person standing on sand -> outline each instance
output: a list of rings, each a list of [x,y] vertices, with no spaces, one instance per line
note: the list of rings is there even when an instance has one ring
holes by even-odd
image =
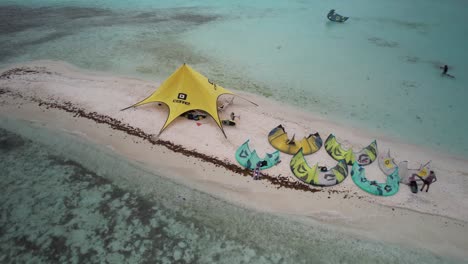
[[[436,175],[435,175],[434,171],[431,170],[429,176],[426,178],[422,179],[423,181],[423,185],[420,191],[422,192],[425,186],[427,185],[426,191],[427,193],[430,185],[431,184],[437,181]]]
[[[256,167],[253,174],[253,178],[254,180],[258,180],[260,177],[260,166],[261,168],[260,161],[256,166]]]
[[[260,168],[264,166],[267,166],[268,164],[268,162],[264,160],[265,161],[259,161],[256,165],[256,167],[253,174],[253,179],[255,180],[259,180],[261,176]]]
[[[234,112],[231,112],[230,117],[232,121],[236,121],[235,120],[236,117],[240,119],[240,116],[236,116]]]

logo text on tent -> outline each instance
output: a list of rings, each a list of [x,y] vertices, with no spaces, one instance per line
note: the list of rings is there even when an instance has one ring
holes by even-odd
[[[190,105],[190,102],[186,102],[185,100],[187,99],[187,94],[183,93],[179,93],[177,97],[179,99],[174,99],[173,102],[176,103],[181,103],[186,105]]]

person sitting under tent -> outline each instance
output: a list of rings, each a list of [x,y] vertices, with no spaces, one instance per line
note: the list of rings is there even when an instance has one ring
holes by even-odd
[[[201,119],[207,118],[206,117],[206,115],[197,111],[191,110],[183,114],[183,116],[190,120],[194,120],[199,121]]]
[[[427,186],[426,191],[427,192],[428,192],[429,186],[433,183],[437,181],[436,175],[435,175],[434,171],[431,170],[429,176],[426,176],[428,177],[422,179],[423,183],[423,185],[420,191],[423,191],[424,187]]]

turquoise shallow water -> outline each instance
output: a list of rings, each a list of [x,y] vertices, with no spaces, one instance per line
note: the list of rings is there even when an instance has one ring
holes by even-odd
[[[143,168],[115,156],[109,151],[99,148],[68,134],[49,131],[36,125],[0,118],[0,179],[2,183],[0,190],[0,262],[5,263],[457,263],[455,261],[423,251],[353,237],[323,225],[307,225],[278,216],[251,211],[219,200],[211,196],[181,186],[149,172]]]
[[[163,80],[184,61],[226,87],[261,94],[355,126],[364,126],[399,138],[464,155],[468,147],[465,137],[468,122],[464,122],[466,90],[467,54],[462,50],[467,44],[462,1],[356,1],[352,3],[341,1],[224,1],[77,1],[0,1],[0,66],[37,59],[64,60],[84,68],[135,76],[151,80]],[[257,213],[227,204],[212,197],[175,184],[109,153],[69,136],[54,134],[22,123],[0,120],[0,141],[1,196],[0,235],[0,263],[105,263],[299,263],[442,263],[450,261],[422,250],[404,249],[394,245],[354,238],[327,227],[312,227],[272,215]],[[324,18],[331,6],[341,13],[352,17],[348,24],[339,25],[327,22]],[[437,66],[442,63],[450,64],[457,80],[440,78]]]
[[[183,62],[188,63],[217,82],[229,88],[248,91],[267,96],[353,126],[361,126],[399,139],[467,157],[468,150],[466,113],[468,109],[465,101],[468,96],[468,82],[465,74],[468,70],[468,55],[464,50],[468,43],[468,29],[465,25],[465,3],[459,0],[439,1],[414,0],[410,1],[362,0],[350,2],[338,1],[223,1],[140,1],[136,3],[125,1],[10,1],[0,0],[0,66],[14,62],[41,59],[65,60],[81,67],[135,76],[152,80],[163,80]],[[338,24],[327,21],[325,15],[331,7],[339,13],[351,16],[347,23]],[[456,79],[441,78],[439,65],[449,64]]]

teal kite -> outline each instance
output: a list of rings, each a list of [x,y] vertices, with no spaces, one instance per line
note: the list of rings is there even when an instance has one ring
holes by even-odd
[[[352,168],[351,173],[351,177],[356,185],[365,191],[372,194],[380,196],[391,196],[395,194],[399,191],[399,185],[400,179],[398,170],[398,166],[392,174],[388,175],[385,183],[379,183],[375,181],[369,181],[365,176],[365,169],[355,161]]]
[[[245,141],[237,150],[235,156],[236,154],[236,159],[242,166],[251,170],[254,170],[259,162],[262,162],[261,170],[267,169],[279,163],[280,161],[279,154],[278,150],[272,153],[267,153],[263,159],[262,159],[257,155],[256,150],[251,151],[249,145],[249,140]]]

